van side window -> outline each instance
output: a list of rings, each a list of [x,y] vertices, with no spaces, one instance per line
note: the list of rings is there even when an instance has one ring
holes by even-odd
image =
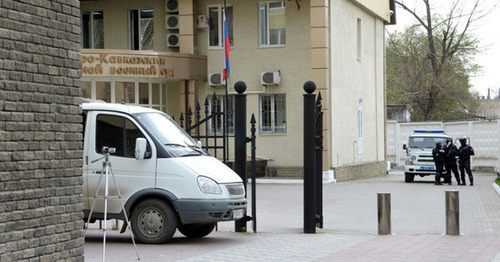
[[[135,142],[138,137],[145,137],[135,124],[134,124],[129,120],[123,117],[101,114],[97,116],[96,131],[96,150],[98,154],[104,146],[117,148],[114,156],[128,157],[133,158],[135,157]]]

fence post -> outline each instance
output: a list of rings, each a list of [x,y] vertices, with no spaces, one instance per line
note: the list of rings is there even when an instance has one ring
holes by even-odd
[[[209,122],[206,122],[205,125],[205,147],[208,152],[209,144]],[[209,106],[208,97],[206,97],[205,100],[204,105],[205,119],[209,118],[208,117],[209,111]]]
[[[253,229],[254,233],[257,233],[257,228],[256,207],[256,134],[255,136],[256,130],[256,121],[254,115],[252,113],[251,120],[251,167],[252,189],[252,221]]]
[[[193,114],[190,106],[189,105],[188,110],[186,114],[186,126],[185,130],[189,130],[191,127],[192,123],[192,116]],[[189,135],[191,135],[193,134],[189,131]]]
[[[236,173],[240,176],[243,181],[245,189],[245,197],[246,199],[247,169],[247,163],[246,159],[247,155],[246,146],[246,142],[247,138],[246,133],[246,96],[245,92],[247,87],[244,81],[237,81],[234,86],[237,93],[234,98],[235,106],[234,114],[235,118],[234,125],[235,136],[234,140],[235,146],[235,156],[234,169]],[[247,222],[247,218],[243,217],[242,219],[235,221],[235,232],[246,232]]]
[[[387,235],[391,234],[391,197],[390,193],[378,193],[378,232],[379,235]]]
[[[179,120],[180,120],[180,126],[184,129],[185,129],[184,124],[184,117],[183,112],[181,112]]]
[[[459,191],[446,191],[445,193],[446,209],[446,234],[449,235],[459,235],[460,233],[459,214]]]
[[[316,173],[316,182],[315,180],[316,188],[316,227],[323,228],[323,173],[322,169],[323,167],[323,163],[322,159],[323,155],[323,124],[322,117],[323,119],[322,104],[322,99],[320,91],[318,97],[316,101],[316,122],[315,126],[316,128],[315,132],[316,136],[315,137],[316,145],[315,149]]]
[[[304,83],[303,88],[306,94],[303,94],[304,98],[304,118],[303,127],[304,131],[303,144],[304,185],[304,233],[316,233],[316,183],[315,172],[316,166],[315,141],[316,131],[315,133],[316,125],[315,121],[316,115],[316,105],[315,96],[313,93],[316,89],[316,84],[312,81],[308,81]]]
[[[201,117],[201,109],[200,104],[198,101],[196,105],[195,123],[195,124],[199,124]],[[200,138],[200,129],[199,125],[196,129],[196,139],[199,140]]]

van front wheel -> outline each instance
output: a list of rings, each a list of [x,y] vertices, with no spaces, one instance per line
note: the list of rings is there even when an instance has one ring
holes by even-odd
[[[210,223],[208,224],[189,224],[181,226],[178,227],[179,231],[184,235],[189,238],[201,238],[211,233],[215,227],[216,223]]]
[[[139,242],[150,244],[158,244],[167,242],[172,238],[176,230],[177,219],[173,210],[167,203],[157,199],[149,199],[139,203],[133,210],[131,218],[131,225],[134,235]]]

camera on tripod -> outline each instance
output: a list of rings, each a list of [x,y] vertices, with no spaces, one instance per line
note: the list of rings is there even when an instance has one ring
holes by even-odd
[[[106,153],[112,154],[116,153],[116,148],[111,147],[103,146],[101,150],[102,155],[103,154],[108,154]]]

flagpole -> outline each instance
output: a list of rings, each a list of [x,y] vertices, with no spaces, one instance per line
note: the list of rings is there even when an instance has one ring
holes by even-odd
[[[228,116],[227,112],[228,108],[228,90],[229,74],[228,74],[225,80],[225,86],[224,107],[224,126],[223,130],[224,142],[224,153],[223,155],[224,161],[226,164],[229,157],[229,153],[228,126]],[[223,24],[224,29],[223,30],[223,34],[224,36],[222,40],[223,44],[224,60],[224,64],[226,64],[226,60],[228,59],[226,56],[226,42],[225,40],[227,36],[226,35],[225,24]],[[226,23],[226,0],[224,0],[224,8],[223,12],[224,19],[223,23]]]

